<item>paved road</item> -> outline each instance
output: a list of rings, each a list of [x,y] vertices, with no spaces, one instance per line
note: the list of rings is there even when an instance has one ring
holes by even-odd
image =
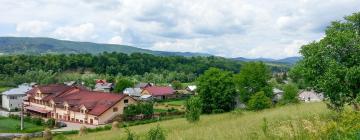
[[[84,126],[88,128],[95,128],[100,126],[89,125],[76,123],[66,122],[65,122],[67,125],[67,127],[60,128],[58,129],[54,129],[51,131],[56,132],[67,131],[76,130],[80,130],[81,126]]]

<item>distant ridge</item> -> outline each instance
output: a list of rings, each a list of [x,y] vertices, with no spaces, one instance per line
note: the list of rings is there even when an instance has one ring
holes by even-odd
[[[260,61],[268,63],[276,63],[283,64],[292,65],[296,63],[297,62],[303,58],[301,57],[289,57],[281,59],[277,59],[263,58],[259,58],[251,59],[242,57],[239,57],[235,58],[231,58],[234,60],[247,62]]]
[[[0,37],[0,54],[4,54],[8,55],[15,54],[59,54],[83,53],[98,54],[104,52],[119,52],[128,54],[135,53],[144,53],[163,56],[184,56],[188,57],[195,56],[212,56],[209,54],[202,53],[180,52],[175,52],[155,51],[124,45],[109,44],[105,44],[86,42],[69,41],[56,39],[52,38],[38,37]]]

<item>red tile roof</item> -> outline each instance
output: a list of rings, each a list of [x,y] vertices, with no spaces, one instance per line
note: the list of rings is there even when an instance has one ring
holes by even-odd
[[[150,87],[146,87],[144,90],[148,91],[150,94],[150,95],[155,96],[162,96],[175,94],[173,93],[175,92],[172,87],[162,87],[156,86],[152,86]]]
[[[63,84],[57,84],[55,85],[40,86],[34,88],[28,92],[27,92],[30,96],[34,97],[36,93],[39,89],[42,93],[50,94],[45,97],[42,99],[48,101],[53,100],[56,104],[57,107],[63,107],[64,102],[66,102],[70,105],[69,109],[75,111],[80,111],[81,106],[84,105],[88,112],[88,114],[98,116],[100,115],[120,101],[125,97],[128,95],[121,94],[117,94],[101,92],[88,91],[88,90],[82,87],[62,85]]]

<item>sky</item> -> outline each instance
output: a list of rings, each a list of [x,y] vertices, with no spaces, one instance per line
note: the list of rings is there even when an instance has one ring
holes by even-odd
[[[324,31],[331,21],[342,20],[344,16],[360,11],[360,0],[30,0],[0,0],[0,36],[50,37],[67,40],[129,45],[142,48],[154,50],[184,52],[202,52],[224,57],[271,58],[281,58],[295,56],[299,56],[298,52],[301,46],[324,37]]]

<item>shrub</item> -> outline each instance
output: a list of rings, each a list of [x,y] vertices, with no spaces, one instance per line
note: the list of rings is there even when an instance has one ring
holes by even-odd
[[[130,119],[136,115],[142,114],[146,117],[147,117],[151,116],[154,112],[153,105],[152,103],[141,103],[137,104],[132,104],[127,107],[124,111],[123,115],[125,120],[129,120]]]
[[[151,128],[148,133],[148,140],[165,140],[166,137],[165,134],[164,130],[158,125],[154,128]]]
[[[251,97],[248,103],[248,105],[249,109],[254,110],[261,110],[266,108],[270,108],[272,103],[270,98],[266,96],[264,92],[262,91],[256,93],[252,96]]]
[[[38,117],[35,117],[31,119],[32,123],[37,124],[35,125],[40,125],[44,124],[44,120],[42,118]]]
[[[198,97],[193,96],[192,98],[191,96],[191,98],[187,100],[185,106],[186,106],[186,110],[185,114],[186,118],[189,122],[194,122],[199,121],[201,113],[202,108],[201,108],[202,106],[200,98]]]
[[[135,140],[136,138],[135,134],[131,132],[128,128],[129,127],[125,127],[125,131],[127,135],[127,138],[125,139],[130,140]]]
[[[299,102],[298,97],[298,89],[296,85],[292,84],[286,84],[284,87],[284,94],[282,100],[279,102],[282,104],[294,103],[298,103]]]
[[[50,130],[51,129],[45,129],[43,136],[44,140],[52,140],[52,134]]]
[[[57,121],[53,118],[49,118],[45,123],[45,125],[49,128],[53,128],[55,126],[56,122]]]

